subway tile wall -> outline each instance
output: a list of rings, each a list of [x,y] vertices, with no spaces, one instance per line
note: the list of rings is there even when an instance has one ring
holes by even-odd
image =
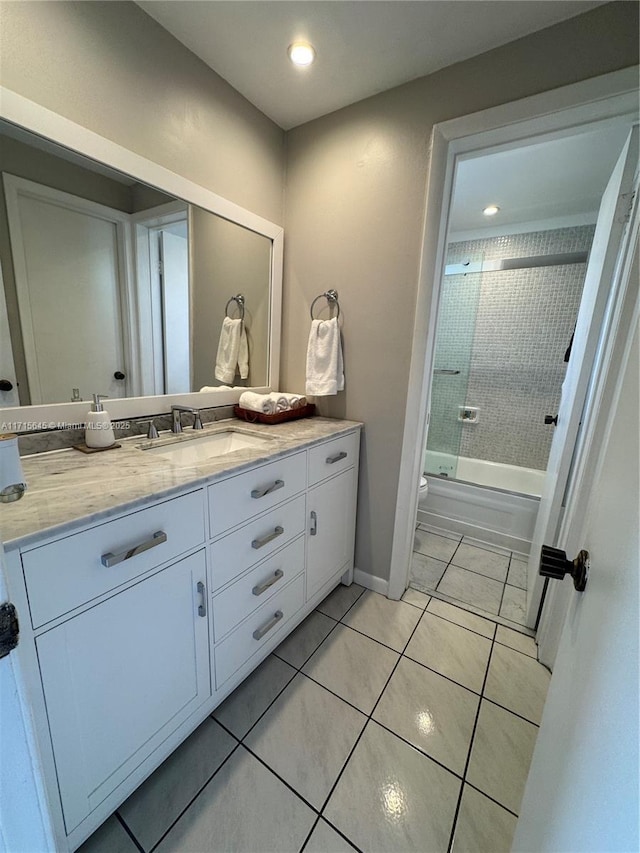
[[[557,413],[566,367],[563,358],[573,332],[586,271],[586,264],[445,277],[437,334],[436,366],[462,370],[457,377],[434,377],[428,449],[537,469],[546,468],[554,428],[544,425],[544,415]],[[589,225],[450,244],[446,262],[513,257],[521,257],[589,250],[595,226]],[[459,405],[479,407],[479,421],[475,424],[458,422]]]

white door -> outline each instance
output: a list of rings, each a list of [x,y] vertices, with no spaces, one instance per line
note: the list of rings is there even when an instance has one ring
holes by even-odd
[[[175,394],[191,391],[190,364],[190,313],[189,290],[188,239],[163,230],[159,232],[162,275],[162,305],[163,325],[165,394]]]
[[[9,327],[3,283],[2,269],[0,266],[0,408],[19,406],[19,400]]]
[[[205,551],[200,551],[136,584],[39,636],[36,641],[66,828],[69,833],[211,695],[206,611],[198,613],[207,592],[198,592],[198,585],[206,581]]]
[[[638,309],[633,315],[631,346],[611,372],[616,389],[611,403],[601,409],[607,438],[602,454],[591,453],[587,463],[596,472],[584,512],[568,507],[568,531],[562,542],[575,557],[575,549],[586,548],[590,555],[590,574],[584,593],[575,592],[570,584],[570,601],[521,808],[513,850],[546,853],[561,851],[636,851],[640,849],[638,829],[639,751],[638,733],[639,697],[638,603],[639,599],[639,469],[638,436],[640,432]],[[569,578],[549,583],[572,584]],[[635,262],[635,285],[637,294],[638,266]]]
[[[586,273],[581,303],[577,319],[571,355],[562,389],[561,401],[534,532],[528,566],[527,625],[535,626],[545,581],[538,574],[541,548],[543,544],[554,545],[573,452],[578,432],[594,359],[598,349],[601,327],[610,302],[611,287],[630,203],[635,168],[638,161],[638,128],[634,126],[623,148],[602,199]]]
[[[73,388],[78,388],[83,399],[91,399],[92,393],[104,393],[114,397],[126,396],[125,381],[115,379],[115,372],[126,373],[121,318],[120,262],[117,220],[105,218],[105,207],[5,175],[11,243],[31,402],[37,404],[70,401],[73,396]]]

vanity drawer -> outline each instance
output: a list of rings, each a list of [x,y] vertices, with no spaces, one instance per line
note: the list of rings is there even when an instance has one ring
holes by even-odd
[[[308,473],[309,487],[341,471],[351,467],[358,462],[359,444],[359,431],[332,440],[310,449],[308,455]]]
[[[217,589],[232,580],[258,561],[267,557],[305,530],[305,496],[303,495],[269,512],[213,543],[210,547],[212,578],[212,589]]]
[[[210,528],[212,538],[258,514],[263,512],[290,498],[306,487],[306,453],[298,453],[214,484],[208,488]]]
[[[304,570],[305,551],[304,537],[300,537],[286,547],[258,565],[251,571],[215,596],[212,600],[214,633],[216,642],[221,639],[247,616],[281,590],[291,579]]]
[[[215,663],[216,685],[218,689],[247,661],[277,634],[304,604],[304,578],[302,574],[256,611],[228,637],[215,648]]]
[[[36,628],[86,602],[203,543],[205,534],[203,491],[196,491],[130,514],[22,553],[22,561],[33,627]]]

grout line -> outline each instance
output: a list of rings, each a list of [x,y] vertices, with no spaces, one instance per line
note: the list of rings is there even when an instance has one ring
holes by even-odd
[[[474,605],[449,595],[438,590],[430,592],[431,597],[472,614],[512,630],[524,636],[534,638],[535,633],[525,625],[518,623],[499,614],[493,614],[481,609]]]
[[[344,623],[340,623],[344,627],[349,629],[377,643],[385,648],[398,654],[404,653],[395,648],[374,638],[360,630]],[[418,623],[421,619],[421,616],[418,621]],[[418,608],[412,608],[415,610]],[[405,604],[407,602],[402,602]],[[426,611],[422,611],[423,613]]]
[[[322,814],[335,790],[354,752],[370,722],[375,711],[402,657],[421,621],[425,611],[418,620],[399,655],[398,659],[394,665],[370,713],[367,717],[365,724],[348,755],[330,790],[321,810]]]
[[[520,714],[492,699],[485,695],[483,695],[482,698],[483,700],[492,704],[502,709],[539,729],[541,724],[536,723]]]
[[[137,848],[141,853],[145,853],[144,849],[137,839],[134,834],[118,811],[116,809],[115,816],[127,834],[131,839]]]
[[[425,750],[408,740],[404,737],[379,720],[373,718],[369,720],[396,737],[412,749],[431,761],[452,775],[454,775],[461,783],[463,780],[463,776],[458,772],[449,767],[425,751]],[[481,698],[476,694],[478,699]]]
[[[236,743],[234,747],[217,768],[214,772],[179,814],[167,829],[150,849],[149,853],[156,849],[163,840],[171,831],[178,822],[222,768],[236,752],[241,747],[240,743]]]
[[[487,635],[468,627],[455,622],[431,610],[426,609],[426,612],[430,615],[454,625],[458,627],[462,628],[467,631],[490,641],[492,640],[492,637]],[[495,626],[496,623],[491,623]],[[482,616],[477,618],[483,618]],[[495,628],[494,631],[495,634]]]
[[[351,840],[337,827],[329,820],[323,815],[322,819],[336,832],[358,853],[362,853],[362,850]]]
[[[476,791],[481,794],[495,804],[513,816],[517,819],[519,815],[510,809],[505,806],[493,797],[483,791],[475,785],[465,780],[465,784]]]
[[[463,774],[463,780],[461,784],[451,829],[447,853],[451,853],[461,803],[467,774],[474,743],[482,703],[482,699],[491,663],[491,659],[497,631],[497,626],[496,624],[487,662],[479,701],[469,746]]]
[[[471,693],[476,697],[481,698],[481,693],[459,682],[428,665],[423,663],[420,661],[413,658],[407,654],[403,654],[402,657],[405,657],[409,661],[420,666],[429,671],[437,675],[451,683]]]
[[[320,819],[320,815],[317,815],[315,820],[301,847],[298,853],[303,853],[303,852],[307,845]]]
[[[486,579],[491,580],[497,583],[505,585],[506,581],[506,574],[505,576],[505,580],[500,580],[494,577],[487,575],[482,572],[464,566],[460,566],[452,562],[447,568],[451,566],[452,567],[466,571]],[[500,554],[495,556],[501,556]],[[507,571],[508,574],[508,568]]]
[[[316,815],[320,816],[320,810],[308,800],[287,781],[263,759],[249,747],[244,743],[239,746],[244,749],[254,758],[260,763],[273,775],[293,793],[309,807]]]
[[[500,615],[500,613],[503,603],[504,599],[504,595],[506,587],[506,582],[502,585],[502,589],[499,606],[498,611],[498,615]]]

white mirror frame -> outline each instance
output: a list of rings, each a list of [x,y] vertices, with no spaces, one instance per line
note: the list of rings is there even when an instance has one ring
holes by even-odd
[[[263,218],[195,183],[0,85],[0,119],[10,122],[84,156],[131,176],[187,203],[200,207],[272,240],[270,301],[269,358],[268,385],[252,388],[260,392],[278,389],[280,356],[283,264],[283,228]],[[169,412],[172,404],[186,405],[202,408],[237,404],[242,389],[154,396],[110,399],[108,408],[112,419],[119,420]],[[51,425],[83,423],[87,408],[87,402],[54,404],[0,408],[0,421],[7,425],[6,431],[38,431]]]

